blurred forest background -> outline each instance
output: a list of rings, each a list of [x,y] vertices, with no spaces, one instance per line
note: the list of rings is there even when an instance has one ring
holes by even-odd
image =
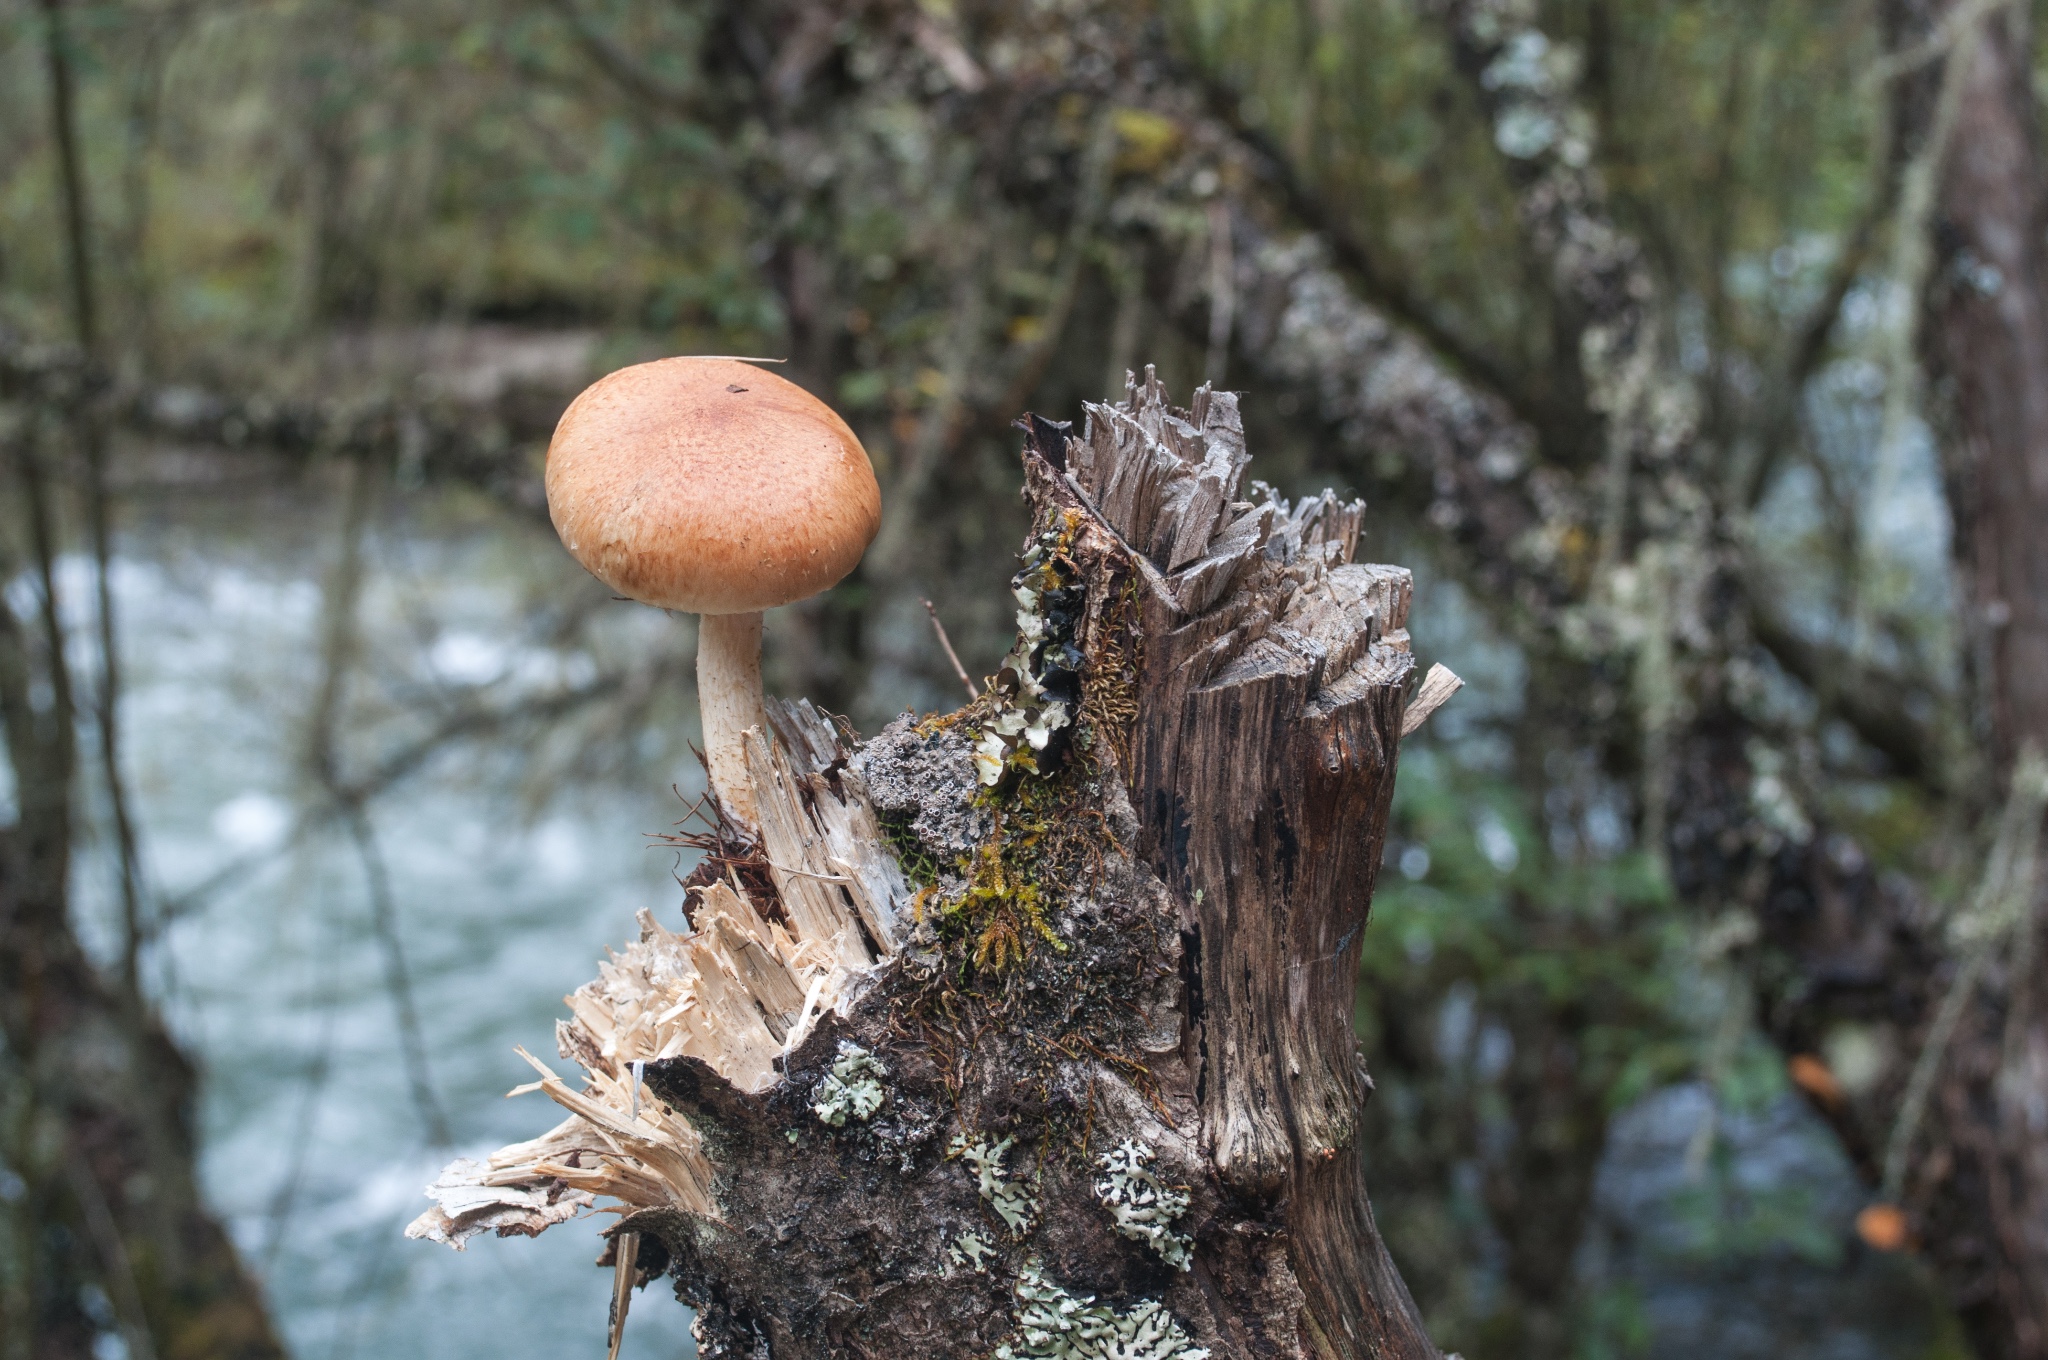
[[[1357,1010],[1377,1092],[1363,1137],[1379,1219],[1440,1344],[1473,1360],[1579,1356],[2048,1357],[2048,1030],[2036,972],[2048,679],[2048,355],[2030,0],[449,0],[0,0],[0,1020],[0,1358],[596,1354],[609,1284],[589,1239],[485,1242],[462,1258],[397,1239],[448,1148],[488,1148],[552,1122],[529,1102],[497,1103],[571,988],[642,906],[675,907],[674,855],[645,848],[696,789],[690,625],[611,598],[558,550],[538,490],[545,439],[570,395],[608,368],[669,352],[764,355],[847,414],[882,479],[885,527],[853,579],[769,619],[769,687],[847,713],[860,728],[959,701],[925,599],[979,674],[1009,646],[1006,582],[1024,525],[1011,421],[1025,409],[1070,420],[1148,362],[1182,396],[1203,379],[1244,391],[1256,473],[1291,495],[1328,484],[1370,500],[1365,554],[1417,571],[1416,644],[1471,683],[1406,749]],[[692,1354],[680,1305],[636,1308],[629,1355]]]

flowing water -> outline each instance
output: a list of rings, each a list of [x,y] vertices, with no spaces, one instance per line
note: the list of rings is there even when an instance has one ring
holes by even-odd
[[[603,1219],[560,1226],[536,1240],[477,1238],[464,1254],[399,1236],[441,1164],[545,1131],[560,1113],[541,1096],[501,1097],[532,1074],[512,1049],[520,1043],[557,1066],[551,1029],[564,993],[591,977],[606,945],[633,937],[635,911],[651,907],[676,926],[675,853],[650,850],[644,833],[665,830],[683,814],[671,781],[692,792],[683,625],[606,597],[567,563],[547,529],[450,496],[386,495],[362,532],[363,584],[337,710],[336,762],[345,781],[412,756],[418,764],[367,798],[361,838],[316,777],[310,726],[323,688],[327,589],[345,538],[339,489],[323,477],[295,485],[217,483],[209,473],[197,487],[152,486],[113,573],[124,639],[128,771],[140,806],[150,878],[175,918],[152,960],[173,1026],[205,1068],[204,1179],[247,1259],[261,1274],[293,1354],[313,1360],[409,1356],[543,1357],[601,1354],[611,1271],[593,1268]],[[657,1284],[637,1300],[624,1354],[644,1359],[692,1355],[685,1310]],[[81,916],[103,947],[111,917],[105,855],[81,856]],[[425,1066],[408,1066],[389,944],[398,942]],[[516,712],[520,703],[550,706],[531,721],[463,729],[466,714]],[[86,563],[69,561],[67,597],[85,599]]]

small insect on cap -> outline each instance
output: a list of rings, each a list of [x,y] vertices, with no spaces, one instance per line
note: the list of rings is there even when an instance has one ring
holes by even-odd
[[[566,548],[587,570],[623,595],[662,608],[701,614],[746,614],[807,598],[841,581],[856,565],[879,528],[880,496],[871,465],[859,440],[834,411],[800,387],[766,370],[734,359],[677,357],[626,367],[603,378],[580,394],[560,419],[548,452],[545,479],[550,517]]]

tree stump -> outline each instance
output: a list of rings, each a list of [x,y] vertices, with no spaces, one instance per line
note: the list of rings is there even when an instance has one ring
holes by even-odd
[[[1020,640],[980,699],[949,715],[901,719],[860,745],[805,704],[770,703],[770,732],[749,733],[760,840],[721,840],[689,882],[686,933],[642,915],[642,936],[573,996],[557,1043],[587,1074],[580,1091],[545,1069],[538,1083],[569,1115],[544,1138],[447,1169],[410,1234],[458,1244],[479,1231],[530,1235],[609,1199],[624,1209],[604,1259],[616,1271],[614,1334],[634,1286],[671,1276],[706,1357],[1436,1357],[1372,1222],[1356,1133],[1371,1085],[1351,1032],[1357,962],[1386,827],[1411,675],[1406,570],[1350,562],[1364,505],[1324,496],[1290,504],[1259,482],[1239,491],[1248,458],[1234,395],[1203,389],[1180,411],[1149,371],[1120,404],[1089,407],[1084,430],[1028,416],[1023,461],[1034,526],[1016,582]]]

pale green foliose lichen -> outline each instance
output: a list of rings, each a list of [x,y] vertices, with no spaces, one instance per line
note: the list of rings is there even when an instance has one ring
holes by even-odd
[[[988,1260],[996,1253],[993,1245],[978,1233],[968,1231],[960,1234],[948,1249],[948,1260],[954,1267],[971,1269],[979,1273],[986,1273]]]
[[[1036,1211],[1036,1205],[1030,1191],[1024,1186],[1010,1180],[1003,1168],[1003,1159],[1014,1142],[1014,1134],[991,1146],[986,1140],[969,1141],[965,1134],[956,1134],[949,1146],[948,1152],[963,1159],[975,1171],[981,1196],[990,1203],[1015,1236],[1020,1237],[1030,1230]]]
[[[886,1067],[867,1050],[856,1044],[843,1040],[838,1044],[838,1056],[829,1072],[819,1084],[812,1110],[821,1121],[834,1128],[843,1127],[849,1115],[858,1121],[865,1122],[881,1107],[886,1093],[880,1082],[889,1075]]]
[[[1192,1241],[1188,1236],[1174,1231],[1171,1225],[1185,1213],[1190,1203],[1187,1191],[1163,1184],[1151,1169],[1154,1153],[1148,1145],[1128,1139],[1098,1160],[1105,1174],[1094,1183],[1095,1197],[1109,1209],[1118,1232],[1127,1238],[1148,1243],[1169,1264],[1185,1272],[1192,1265]]]
[[[1207,1360],[1210,1352],[1194,1343],[1160,1302],[1142,1300],[1126,1310],[1096,1304],[1092,1296],[1074,1296],[1046,1277],[1041,1263],[1035,1258],[1025,1265],[1015,1287],[1017,1333],[995,1351],[996,1360]]]

